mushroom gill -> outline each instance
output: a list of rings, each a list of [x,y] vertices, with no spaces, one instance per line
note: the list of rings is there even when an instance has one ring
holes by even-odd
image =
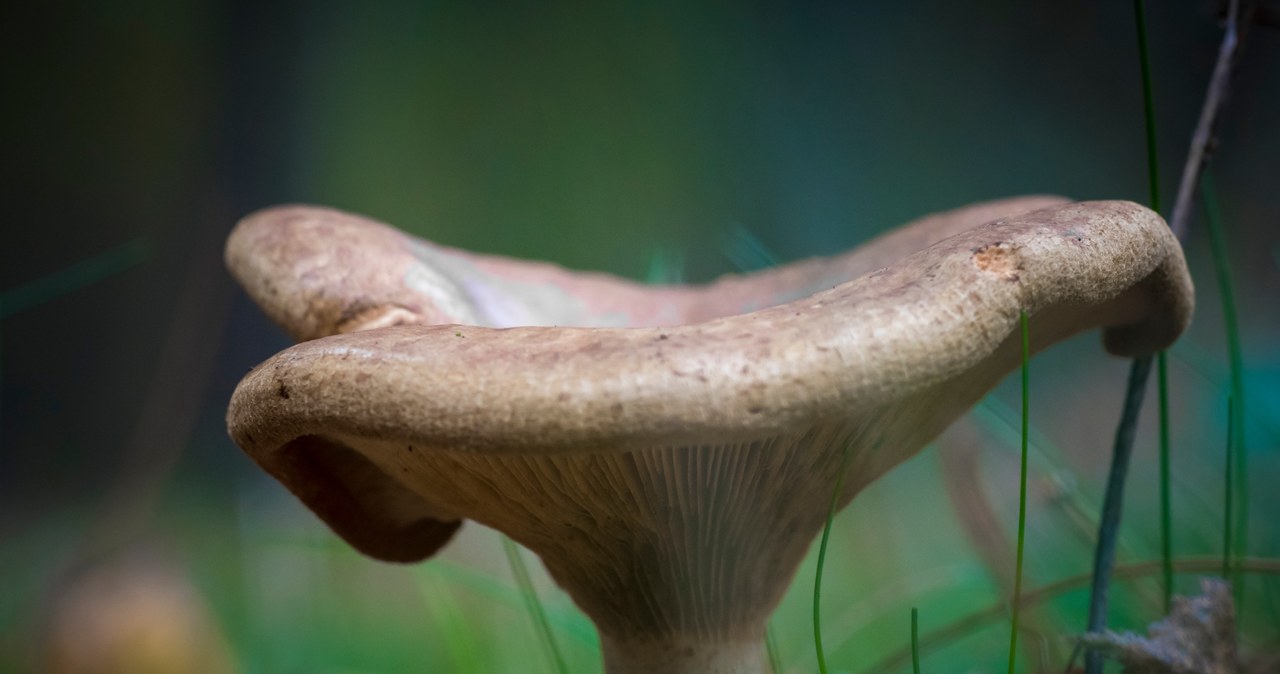
[[[1180,248],[1157,214],[1128,202],[1063,203],[1044,199],[993,203],[926,219],[847,255],[697,287],[646,288],[620,280],[432,247],[373,223],[330,211],[291,209],[252,216],[233,235],[227,255],[236,273],[270,314],[300,339],[353,329],[286,349],[245,376],[231,401],[227,424],[235,441],[356,548],[379,559],[410,562],[433,554],[464,518],[497,528],[531,549],[600,629],[608,672],[741,672],[761,670],[763,627],[824,519],[844,447],[850,451],[840,506],[877,477],[914,454],[1018,364],[1018,314],[1030,315],[1033,351],[1085,330],[1102,327],[1107,350],[1125,356],[1149,353],[1171,344],[1191,318],[1192,289]],[[335,249],[298,233],[318,228],[336,239]],[[531,327],[482,327],[508,325],[509,316],[525,318]]]

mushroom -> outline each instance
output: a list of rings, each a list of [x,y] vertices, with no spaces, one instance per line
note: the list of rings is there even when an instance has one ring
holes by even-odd
[[[301,340],[344,331],[288,348],[256,368],[238,385],[227,414],[231,437],[353,546],[377,559],[406,562],[430,557],[466,518],[494,527],[532,550],[600,631],[607,672],[753,672],[763,670],[763,629],[825,517],[839,468],[846,465],[840,507],[881,474],[912,456],[1020,362],[1018,314],[1028,314],[1033,351],[1090,328],[1103,327],[1106,350],[1127,357],[1169,346],[1190,321],[1193,290],[1179,246],[1157,214],[1130,202],[1057,203],[1043,199],[982,205],[926,219],[845,256],[722,281],[703,288],[644,287],[611,278],[451,250],[410,239],[383,225],[333,211],[295,207],[258,213],[240,224],[227,247],[231,268],[268,313]]]

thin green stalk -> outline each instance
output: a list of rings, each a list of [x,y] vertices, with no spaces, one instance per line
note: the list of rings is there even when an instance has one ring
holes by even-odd
[[[54,272],[7,290],[0,291],[0,321],[15,314],[57,298],[139,264],[150,256],[151,244],[147,237],[139,237],[113,248],[107,250]],[[0,429],[0,441],[4,435]]]
[[[146,260],[151,254],[151,241],[145,237],[140,237],[46,275],[0,293],[0,320],[71,292],[128,269]]]
[[[513,574],[521,591],[527,609],[537,629],[547,655],[552,661],[556,671],[562,674],[568,674],[569,670],[558,647],[545,612],[539,600],[518,546],[508,537],[502,535],[501,540]]]
[[[1083,641],[1078,639],[1077,639],[1062,674],[1071,674],[1075,669],[1075,663],[1079,657],[1083,650]]]
[[[1237,560],[1243,558],[1247,549],[1248,511],[1247,455],[1246,451],[1244,415],[1246,405],[1243,377],[1243,360],[1238,319],[1223,227],[1212,171],[1206,170],[1202,178],[1201,187],[1223,312],[1228,348],[1232,405],[1228,423],[1231,439],[1227,448],[1229,457],[1228,476],[1234,471],[1234,509],[1235,513],[1233,541],[1234,547],[1228,551]],[[1237,572],[1226,577],[1232,582],[1235,592],[1237,616],[1241,614],[1240,603],[1243,597]],[[1233,523],[1229,520],[1226,526],[1231,527]],[[1233,498],[1229,491],[1228,500]]]
[[[1161,351],[1157,356],[1157,384],[1159,415],[1159,462],[1160,484],[1161,542],[1163,605],[1165,615],[1170,614],[1173,590],[1172,540],[1170,449],[1169,412],[1166,352]]]
[[[1233,470],[1234,466],[1232,452],[1235,431],[1234,416],[1235,403],[1233,396],[1228,396],[1227,404],[1228,414],[1228,420],[1226,450],[1225,454],[1226,462],[1224,474],[1224,512],[1222,565],[1221,574],[1224,579],[1231,580],[1233,566],[1232,562],[1233,488]]]
[[[911,615],[911,650],[913,670],[913,674],[920,674],[919,640],[918,629],[918,609],[912,606]]]
[[[814,639],[819,673],[824,674],[828,673],[822,641],[820,609],[821,586],[827,548],[832,524],[842,489],[845,475],[851,451],[851,445],[846,445],[843,450],[839,470],[830,503],[826,521],[821,539],[815,575],[813,598],[813,611]]]
[[[466,672],[486,671],[492,668],[493,658],[477,643],[475,635],[479,632],[470,622],[457,599],[457,587],[447,582],[428,564],[429,572],[416,574],[418,592],[435,628],[442,635],[438,642],[452,664],[453,671]]]
[[[1021,378],[1022,389],[1021,398],[1022,407],[1020,489],[1014,589],[1011,601],[1011,622],[1008,667],[1009,674],[1013,674],[1016,660],[1019,612],[1020,610],[1025,534],[1027,492],[1027,475],[1029,436],[1029,359],[1030,354],[1028,320],[1025,311],[1020,313],[1021,347],[1022,351]]]
[[[1134,0],[1134,7],[1142,84],[1147,151],[1150,208],[1155,211],[1160,212],[1158,160],[1157,159],[1156,132],[1151,73],[1145,24],[1143,0]]]
[[[1159,427],[1160,495],[1163,572],[1162,576],[1164,608],[1166,614],[1170,611],[1173,586],[1172,565],[1172,543],[1170,481],[1170,445],[1168,404],[1167,358],[1163,351],[1157,355],[1157,370],[1159,406]],[[1161,209],[1160,198],[1157,141],[1152,80],[1143,0],[1133,0],[1143,96],[1148,172],[1149,206],[1158,213]]]
[[[774,632],[770,624],[766,624],[766,637],[765,641],[766,649],[766,653],[772,674],[783,674],[783,669],[780,656],[778,649]]]

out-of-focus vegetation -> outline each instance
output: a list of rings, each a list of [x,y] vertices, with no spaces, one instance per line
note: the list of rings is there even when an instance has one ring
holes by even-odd
[[[373,563],[352,552],[226,440],[221,419],[232,387],[248,369],[288,343],[233,286],[220,264],[221,241],[237,218],[258,207],[298,200],[367,213],[448,245],[642,277],[707,280],[741,265],[837,252],[915,215],[1018,192],[1146,200],[1144,133],[1131,8],[1125,3],[841,3],[821,4],[586,3],[514,4],[391,2],[360,6],[335,3],[103,3],[71,9],[39,4],[5,11],[6,185],[0,261],[0,672],[53,671],[98,636],[124,646],[125,671],[181,671],[171,658],[200,653],[207,672],[551,671],[494,535],[470,524],[440,559],[410,568]],[[962,428],[869,488],[835,520],[824,583],[824,636],[831,665],[859,673],[909,645],[910,607],[919,606],[924,671],[998,670],[1007,654],[1008,623],[1001,613],[940,644],[930,634],[1000,605],[1017,507],[1017,381],[997,389]],[[1280,495],[1268,486],[1280,477],[1280,228],[1280,123],[1280,34],[1259,28],[1243,54],[1214,167],[1242,332],[1252,530],[1240,636],[1246,654],[1280,649]],[[1127,369],[1087,335],[1035,359],[1025,592],[1088,572],[1107,459]],[[1206,230],[1197,222],[1186,248],[1200,294],[1196,323],[1170,353],[1175,556],[1187,570],[1220,552],[1228,360]],[[1164,193],[1171,196],[1221,34],[1202,3],[1154,3],[1148,9]],[[1160,549],[1153,403],[1144,415],[1122,529],[1119,564],[1158,559]],[[1023,670],[1059,671],[1070,646],[1056,635],[1082,629],[1087,598],[1081,583],[1024,612]],[[591,625],[534,563],[534,581],[571,671],[598,671],[599,649]],[[813,671],[808,560],[771,624],[787,670]],[[1137,629],[1160,615],[1159,565],[1148,576],[1120,578],[1113,592],[1112,626]],[[985,531],[963,518],[955,494],[984,495],[999,520]],[[1195,572],[1177,575],[1178,591],[1196,592]]]

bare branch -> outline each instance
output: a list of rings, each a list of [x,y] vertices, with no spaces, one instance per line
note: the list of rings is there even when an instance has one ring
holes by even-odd
[[[1215,134],[1221,111],[1228,96],[1230,80],[1239,51],[1240,43],[1238,27],[1240,14],[1240,0],[1230,0],[1224,35],[1197,126],[1194,132],[1188,157],[1183,172],[1169,226],[1180,240],[1185,239],[1189,224],[1192,209],[1202,173],[1216,147]]]

